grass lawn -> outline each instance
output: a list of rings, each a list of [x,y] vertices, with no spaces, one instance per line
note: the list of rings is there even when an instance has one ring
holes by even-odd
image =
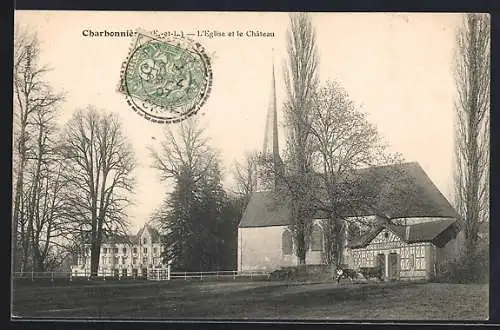
[[[44,318],[91,318],[124,319],[266,319],[297,320],[302,319],[329,320],[484,320],[488,318],[488,285],[476,285],[424,283],[350,284],[321,283],[311,284],[262,281],[250,282],[207,282],[175,280],[167,282],[118,283],[103,282],[93,283],[62,283],[56,284],[18,283],[14,286],[12,314],[17,317]]]

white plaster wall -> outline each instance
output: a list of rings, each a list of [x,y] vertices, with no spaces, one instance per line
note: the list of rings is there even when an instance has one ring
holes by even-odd
[[[242,271],[255,270],[274,270],[284,266],[292,266],[297,264],[297,259],[294,255],[283,256],[281,247],[282,241],[282,233],[288,226],[274,226],[270,227],[264,227],[242,228],[238,228],[239,244],[239,251],[238,270]]]
[[[294,255],[283,256],[282,251],[282,235],[284,230],[287,230],[288,226],[272,226],[270,227],[264,227],[242,228],[238,228],[238,256],[237,254],[238,263],[237,267],[238,271],[257,270],[274,270],[284,266],[293,266],[298,264],[298,258]],[[309,249],[306,254],[306,264],[312,265],[323,264],[323,251],[313,251]],[[347,249],[344,252],[344,262],[349,262],[350,253]],[[314,222],[321,226],[323,219],[315,219]],[[375,216],[366,218],[375,220]]]
[[[237,268],[239,271],[256,270],[274,270],[284,266],[294,266],[298,264],[298,258],[294,255],[283,255],[282,250],[282,233],[287,230],[287,226],[273,226],[271,227],[238,228],[238,264]],[[313,251],[309,248],[306,254],[306,264],[312,265],[323,264],[323,251]],[[348,258],[348,253],[345,253],[345,258]],[[321,220],[315,220],[318,224]],[[292,249],[295,251],[295,247]]]

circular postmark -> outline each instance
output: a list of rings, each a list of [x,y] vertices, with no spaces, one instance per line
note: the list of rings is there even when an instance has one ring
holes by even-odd
[[[138,114],[151,121],[158,123],[169,123],[180,122],[197,113],[206,101],[211,89],[212,79],[211,63],[202,46],[197,42],[184,38],[163,38],[138,31],[137,36],[129,55],[123,65],[121,73],[120,91],[126,96],[127,102]]]

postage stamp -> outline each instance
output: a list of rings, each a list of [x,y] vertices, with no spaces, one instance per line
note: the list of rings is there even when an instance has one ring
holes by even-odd
[[[174,123],[182,121],[197,113],[206,101],[210,93],[213,75],[210,60],[201,44],[190,39],[178,37],[166,37],[153,33],[138,31],[129,54],[122,66],[119,91],[125,95],[128,104],[137,113],[150,121],[158,123]]]

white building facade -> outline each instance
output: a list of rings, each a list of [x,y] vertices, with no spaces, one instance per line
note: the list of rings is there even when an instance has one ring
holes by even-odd
[[[152,269],[166,268],[166,263],[163,262],[161,255],[164,250],[160,235],[157,230],[146,224],[136,235],[130,235],[126,238],[116,239],[108,239],[103,242],[101,247],[99,263],[98,276],[127,277],[138,278],[142,277],[146,279],[148,272]],[[72,266],[72,276],[77,277],[84,276],[88,277],[91,273],[90,262],[90,244],[85,244],[85,255],[77,257],[77,265]]]

